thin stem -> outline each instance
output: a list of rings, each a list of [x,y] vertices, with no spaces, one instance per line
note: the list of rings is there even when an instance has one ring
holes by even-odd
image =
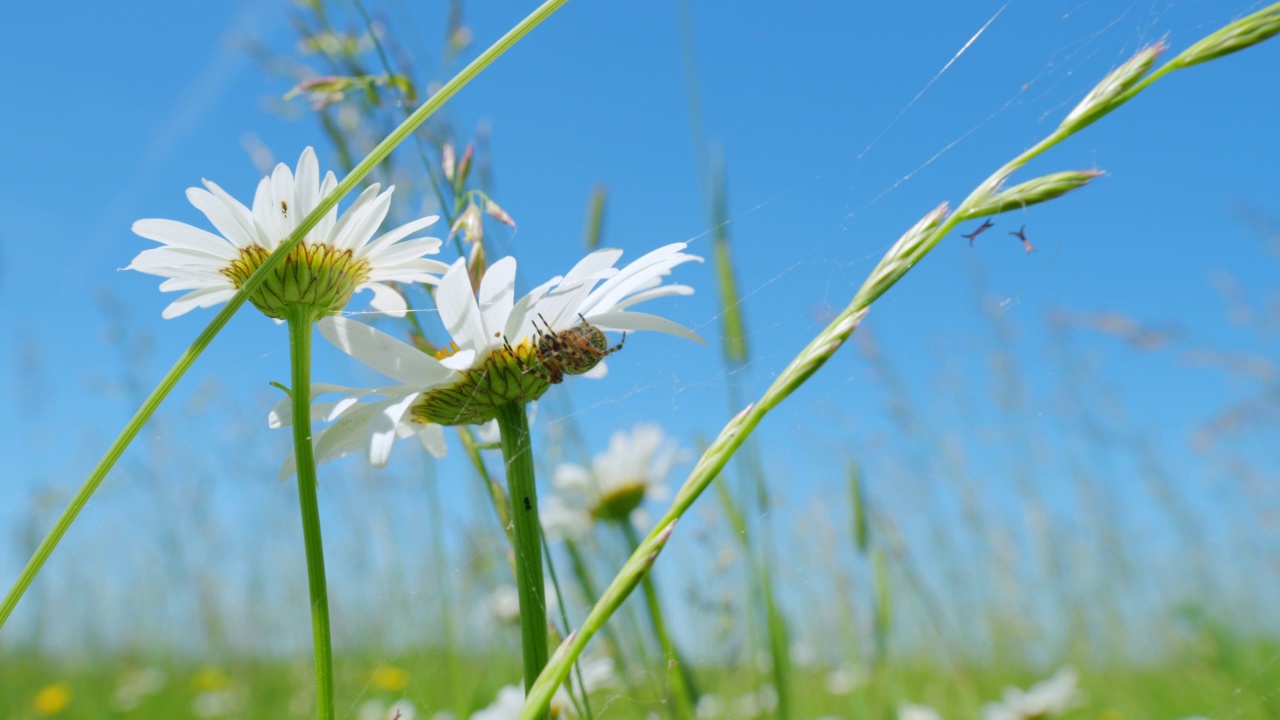
[[[312,311],[307,305],[288,305],[287,316],[290,339],[292,424],[300,506],[307,567],[311,613],[316,683],[317,719],[331,720],[335,717],[332,652],[327,591],[317,493],[316,469],[313,452],[310,411],[310,365],[312,334]]]
[[[571,685],[570,694],[579,715],[585,715],[586,720],[595,720],[591,709],[580,663],[574,667],[578,682],[578,687],[581,691],[581,701],[579,704]],[[551,580],[557,599],[565,597],[558,578],[550,547],[543,537],[543,552],[546,563],[547,573]],[[557,605],[565,637],[571,630],[565,602],[559,601]]]
[[[655,638],[662,650],[668,670],[669,681],[675,700],[674,707],[677,717],[691,720],[695,715],[695,703],[696,693],[692,679],[691,670],[680,655],[666,628],[665,619],[651,574],[647,572],[641,581],[643,591]],[[639,548],[641,541],[633,525],[628,521],[619,522],[630,549],[634,552]]]
[[[507,478],[512,518],[514,522],[514,543],[522,638],[523,664],[526,693],[548,661],[548,641],[545,590],[542,557],[542,538],[538,512],[535,475],[528,423],[524,403],[513,402],[499,407],[497,414]]]
[[[485,68],[568,1],[547,0],[543,4],[482,53],[425,102],[384,140],[358,165],[317,206],[245,282],[165,375],[109,448],[38,547],[0,605],[0,629],[2,627],[62,537],[119,458],[179,380],[243,304],[317,223],[379,163],[402,141]]]

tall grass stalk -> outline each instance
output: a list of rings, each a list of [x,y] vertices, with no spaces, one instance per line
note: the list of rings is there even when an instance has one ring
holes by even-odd
[[[697,691],[691,668],[682,656],[668,630],[655,582],[649,573],[642,578],[643,593],[651,624],[651,630],[661,649],[668,676],[670,692],[673,697],[675,715],[682,720],[693,720],[696,714]],[[619,524],[632,551],[640,546],[640,538],[633,525],[628,521],[624,521]]]
[[[757,402],[746,407],[728,423],[698,461],[666,513],[625,564],[578,631],[564,641],[550,660],[545,672],[530,689],[520,720],[529,720],[544,714],[554,692],[586,645],[650,569],[678,521],[720,472],[764,417],[820,369],[861,323],[873,302],[889,290],[962,221],[1050,200],[1086,184],[1094,172],[1083,170],[1072,184],[1057,183],[1054,193],[1043,193],[1043,184],[1033,180],[1002,191],[1003,183],[1025,164],[1129,100],[1169,72],[1237,51],[1280,33],[1280,2],[1228,25],[1200,41],[1154,72],[1147,72],[1163,47],[1161,43],[1140,50],[1133,58],[1104,78],[1052,133],[996,170],[949,213],[945,202],[924,216],[889,249],[847,306],[783,370]]]
[[[567,0],[547,0],[478,56],[428,99],[369,153],[337,186],[331,194],[321,199],[315,208],[246,281],[163,377],[112,444],[37,548],[0,605],[0,628],[4,624],[50,555],[113,466],[176,384],[245,302],[328,212],[420,125],[490,64],[567,2]]]

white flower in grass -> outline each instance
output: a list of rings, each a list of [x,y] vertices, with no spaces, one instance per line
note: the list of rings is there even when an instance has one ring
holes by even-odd
[[[317,325],[322,335],[345,352],[395,381],[394,385],[364,390],[315,383],[313,394],[342,393],[341,400],[313,405],[313,418],[333,422],[316,437],[317,462],[324,462],[366,448],[372,465],[385,466],[395,439],[417,435],[432,454],[444,455],[442,425],[481,424],[493,419],[499,407],[513,402],[530,403],[567,375],[603,376],[606,357],[621,346],[609,347],[604,331],[654,330],[701,342],[699,335],[671,320],[630,310],[633,305],[660,297],[692,294],[690,286],[662,283],[674,266],[702,259],[682,252],[686,244],[678,243],[655,250],[621,268],[614,267],[622,252],[614,249],[597,250],[576,264],[567,274],[544,283],[520,299],[515,299],[516,260],[505,257],[489,267],[474,295],[463,259],[454,262],[440,281],[436,299],[441,319],[452,337],[450,348],[433,356],[367,325],[342,317],[327,317]],[[269,421],[273,428],[292,423],[287,398],[272,411]]]
[[[522,687],[515,685],[508,685],[499,689],[494,702],[490,705],[472,714],[469,720],[517,720],[525,705],[525,695]],[[556,692],[551,702],[551,717],[564,717],[572,714],[572,705],[567,693],[562,686]]]
[[[669,492],[664,480],[674,466],[689,459],[689,454],[683,450],[655,424],[638,424],[629,432],[617,432],[611,437],[608,448],[594,457],[589,468],[571,463],[564,463],[556,467],[553,474],[553,485],[561,495],[579,499],[585,506],[586,512],[596,519],[620,522],[639,520],[640,505],[647,498],[663,500]]]
[[[930,706],[919,704],[913,704],[907,703],[899,706],[898,716],[898,720],[942,720],[942,716]]]
[[[724,716],[724,703],[718,696],[712,693],[704,693],[698,699],[695,709],[695,715],[698,720],[713,720]]]
[[[282,163],[258,185],[251,210],[208,179],[203,181],[205,188],[189,188],[187,199],[205,215],[220,235],[175,220],[145,219],[134,222],[133,232],[163,245],[140,253],[127,268],[168,278],[160,285],[162,291],[189,291],[162,311],[165,318],[176,317],[198,307],[208,307],[228,301],[259,265],[339,183],[331,171],[321,181],[314,151],[308,146],[301,155],[295,173]],[[429,237],[406,239],[439,219],[435,216],[425,217],[373,238],[388,212],[394,187],[382,193],[377,183],[368,187],[342,215],[333,207],[249,299],[257,307],[271,318],[284,319],[284,307],[293,303],[311,305],[317,317],[340,312],[355,291],[367,289],[374,293],[370,304],[378,311],[402,317],[408,307],[404,299],[388,282],[435,284],[448,265],[421,256],[437,253],[442,241]]]
[[[416,707],[409,699],[401,699],[388,706],[376,699],[363,701],[358,707],[356,713],[357,720],[414,720],[418,716]]]
[[[1072,668],[1063,668],[1050,678],[1034,685],[1026,691],[1013,687],[1005,688],[1001,701],[985,704],[982,710],[983,720],[1028,720],[1052,717],[1083,704],[1083,696],[1078,686],[1078,676]]]

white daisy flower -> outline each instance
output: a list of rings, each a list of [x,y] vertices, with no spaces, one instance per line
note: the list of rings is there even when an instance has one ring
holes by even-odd
[[[695,332],[663,317],[630,311],[635,304],[660,297],[692,294],[692,287],[661,282],[675,266],[702,258],[683,253],[685,243],[675,243],[654,251],[621,268],[614,267],[622,251],[608,248],[590,253],[566,274],[542,284],[517,301],[514,296],[516,261],[508,256],[491,265],[474,295],[464,259],[456,261],[440,280],[436,300],[441,318],[452,339],[449,349],[432,356],[381,331],[344,317],[327,317],[318,324],[321,334],[343,351],[397,382],[367,391],[319,384],[313,386],[314,395],[342,393],[340,401],[313,405],[313,418],[334,422],[316,438],[317,462],[325,462],[366,447],[373,466],[385,466],[395,439],[417,435],[429,451],[441,457],[444,449],[441,425],[482,424],[494,418],[498,408],[511,402],[530,403],[567,375],[604,376],[606,356],[620,349],[623,342],[611,348],[603,331],[653,330],[703,342]],[[292,422],[287,398],[271,412],[270,426],[279,428]]]
[[[508,685],[499,689],[494,702],[490,705],[472,714],[469,720],[517,720],[524,708],[525,702],[525,694],[523,689],[516,685]],[[551,717],[562,717],[573,714],[571,702],[563,686],[556,691],[551,702]]]
[[[985,704],[982,710],[983,720],[1029,720],[1035,718],[1045,718],[1060,714],[1078,706],[1083,703],[1083,696],[1078,686],[1078,674],[1071,668],[1063,668],[1050,678],[1034,685],[1026,691],[1013,687],[1005,688],[1001,701]]]
[[[898,720],[943,720],[941,715],[934,709],[928,705],[905,703],[899,707],[897,716]]]
[[[655,424],[639,424],[629,432],[617,432],[611,437],[608,448],[594,457],[590,469],[571,463],[562,463],[553,471],[553,485],[561,495],[580,500],[592,517],[602,520],[636,522],[640,506],[646,498],[660,500],[667,496],[666,477],[674,466],[689,459],[689,454],[683,450]]]
[[[133,232],[163,245],[140,253],[127,268],[168,278],[160,286],[162,291],[189,291],[162,311],[165,318],[174,318],[198,307],[209,307],[227,301],[260,264],[338,184],[332,171],[321,181],[315,153],[310,146],[303,151],[295,173],[282,163],[258,185],[251,210],[211,181],[203,180],[204,188],[189,188],[187,199],[205,215],[220,235],[175,220],[145,219],[134,222]],[[263,312],[274,319],[283,319],[285,305],[302,302],[315,308],[318,317],[339,312],[354,292],[367,289],[374,293],[370,304],[379,311],[401,318],[408,308],[404,299],[388,282],[435,284],[448,265],[421,256],[437,253],[442,241],[431,237],[407,238],[438,220],[437,215],[422,218],[373,238],[388,212],[394,187],[383,192],[373,183],[339,216],[336,206],[326,214],[249,300]]]

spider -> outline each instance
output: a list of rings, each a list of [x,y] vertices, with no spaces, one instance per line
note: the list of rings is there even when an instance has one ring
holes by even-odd
[[[563,381],[565,375],[578,375],[590,371],[605,357],[622,349],[625,342],[625,331],[618,345],[609,348],[607,338],[603,332],[590,324],[579,314],[580,323],[560,332],[552,331],[548,322],[540,315],[544,328],[539,328],[535,320],[533,324],[537,337],[535,347],[538,363],[526,369],[550,384],[557,384]]]

